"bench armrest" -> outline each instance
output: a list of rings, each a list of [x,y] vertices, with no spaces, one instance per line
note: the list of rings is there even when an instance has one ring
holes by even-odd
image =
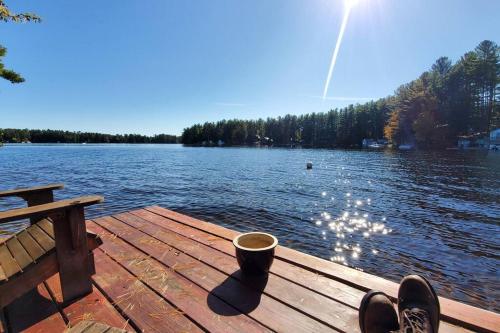
[[[83,207],[103,202],[103,197],[94,195],[95,196],[85,196],[67,200],[63,200],[40,205],[23,208],[14,209],[0,213],[0,223],[8,222],[27,218],[42,217],[46,216],[50,214],[63,212],[76,207]]]
[[[64,184],[49,184],[49,185],[33,187],[29,188],[25,188],[9,190],[0,192],[0,198],[3,197],[17,196],[22,197],[26,195],[33,194],[33,193],[50,191],[64,188]]]

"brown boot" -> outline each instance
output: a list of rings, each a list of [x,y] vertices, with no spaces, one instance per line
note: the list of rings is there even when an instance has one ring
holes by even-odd
[[[401,282],[398,294],[398,308],[400,320],[400,331],[403,333],[437,333],[439,328],[440,307],[438,298],[430,283],[423,277],[416,275],[408,275]]]
[[[359,324],[362,333],[386,333],[398,330],[399,326],[397,314],[392,303],[386,294],[382,292],[370,290],[363,298],[360,305],[359,314]]]

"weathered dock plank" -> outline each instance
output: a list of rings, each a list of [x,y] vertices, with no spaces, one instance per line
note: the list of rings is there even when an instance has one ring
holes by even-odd
[[[365,292],[325,277],[316,273],[301,268],[281,260],[275,260],[271,268],[271,272],[292,282],[300,285],[310,290],[357,309],[362,298]],[[235,250],[232,242],[219,236],[216,236],[192,227],[158,215],[144,209],[131,211],[130,213],[146,219],[151,222],[168,229],[174,232],[193,239],[208,246],[235,257]]]
[[[19,298],[10,304],[6,309],[6,315],[9,323],[8,332],[26,332],[33,333],[56,332],[61,332],[65,330],[67,325],[64,319],[50,295],[44,284],[40,284],[37,288]]]
[[[334,331],[334,329],[298,311],[267,295],[255,291],[242,283],[233,276],[229,276],[197,259],[189,256],[181,251],[134,228],[111,217],[107,217],[93,220],[100,226],[117,235],[153,257],[177,272],[233,306],[258,321],[265,324],[273,330],[283,332],[287,331],[302,332],[325,332]]]
[[[56,303],[59,310],[65,318],[68,323],[68,326],[73,327],[83,320],[89,320],[101,322],[110,326],[133,331],[127,321],[112,305],[98,289],[94,286],[91,293],[75,301],[64,305],[61,287],[58,273],[47,280],[45,284],[53,299]]]
[[[119,308],[136,326],[147,332],[202,332],[204,331],[193,322],[180,311],[150,289],[135,276],[122,267],[108,256],[101,250],[95,250],[96,272],[94,276],[94,280],[101,290],[113,300],[113,304]]]
[[[161,295],[176,307],[206,329],[210,331],[239,332],[260,332],[268,330],[263,326],[216,297],[213,298],[211,305],[221,311],[235,314],[226,320],[220,320],[220,316],[212,311],[206,302],[209,296],[208,292],[165,266],[158,261],[110,233],[97,225],[91,225],[91,229],[99,234],[105,241],[101,249],[108,255],[128,270],[157,293]]]
[[[394,282],[363,272],[330,262],[326,260],[297,251],[282,246],[278,246],[276,253],[277,258],[287,261],[296,266],[312,271],[356,288],[363,291],[374,289],[383,291],[394,299],[397,297],[398,284]],[[441,316],[447,321],[465,327],[482,332],[500,332],[500,315],[496,313],[464,304],[444,297],[440,297],[441,309]],[[230,240],[237,236],[238,232],[166,209],[158,206],[145,208],[149,211],[173,220],[207,232],[214,235]]]
[[[271,273],[268,278],[267,282],[259,292],[261,292],[285,303],[289,306],[336,329],[344,331],[350,329],[354,332],[357,332],[357,325],[358,321],[357,310],[306,289],[298,285],[285,280]],[[143,220],[130,214],[118,214],[116,218],[145,233],[199,260],[214,268],[221,270],[229,276],[252,288],[253,281],[246,281],[240,274],[238,265],[235,259],[229,255],[197,242],[192,239],[175,233],[156,224],[149,223],[153,220]],[[330,309],[325,312],[324,309]]]
[[[147,207],[123,213],[87,221],[87,229],[101,235],[104,244],[94,251],[96,272],[92,277],[93,288],[91,293],[68,304],[63,304],[58,275],[51,277],[37,288],[9,305],[4,312],[6,318],[1,319],[0,332],[60,332],[85,320],[91,320],[129,331],[164,332],[358,332],[358,306],[367,289],[376,288],[394,296],[397,291],[396,283],[311,256],[280,246],[270,273],[266,280],[244,277],[239,270],[231,240],[237,232],[159,207]],[[500,315],[442,298],[441,302],[443,314],[439,332],[500,332]]]

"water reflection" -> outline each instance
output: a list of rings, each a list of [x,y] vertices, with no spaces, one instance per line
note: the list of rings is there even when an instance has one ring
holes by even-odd
[[[60,198],[96,193],[106,196],[105,204],[89,208],[90,217],[158,204],[240,231],[266,230],[275,234],[284,245],[394,280],[412,272],[426,275],[443,295],[496,311],[500,310],[498,293],[500,240],[497,236],[500,231],[500,154],[488,155],[471,152],[385,152],[227,148],[184,148],[180,146],[143,145],[73,146],[5,146],[0,151],[0,187],[5,188],[53,182],[66,182],[66,191],[55,194]],[[0,210],[22,205],[19,199],[0,200]],[[315,168],[306,171],[305,161],[313,161]],[[16,224],[8,224],[7,229],[16,230]]]
[[[364,269],[357,265],[357,260],[363,255],[377,255],[379,251],[374,248],[379,240],[377,238],[391,233],[393,229],[386,226],[386,220],[385,216],[380,217],[380,221],[376,221],[369,218],[370,214],[365,211],[359,211],[365,206],[370,206],[372,202],[370,198],[364,200],[360,199],[346,199],[344,204],[346,208],[335,218],[327,211],[322,211],[317,219],[311,218],[319,228],[322,238],[325,240],[331,236],[331,247],[333,250],[330,260],[362,270]],[[332,212],[336,210],[336,206],[334,206],[329,202],[324,202],[322,207],[331,207]],[[344,198],[351,198],[352,193],[346,192]],[[322,191],[320,196],[325,198],[326,192]],[[325,226],[329,227],[326,230],[321,228]],[[363,253],[363,249],[370,249],[368,250]],[[351,205],[354,201],[354,206]]]

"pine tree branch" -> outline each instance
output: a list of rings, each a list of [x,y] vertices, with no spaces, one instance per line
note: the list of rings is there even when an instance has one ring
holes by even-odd
[[[9,21],[16,22],[41,22],[41,18],[35,14],[33,13],[22,13],[16,14],[11,12],[8,8],[4,1],[0,0],[0,21],[9,22]]]

